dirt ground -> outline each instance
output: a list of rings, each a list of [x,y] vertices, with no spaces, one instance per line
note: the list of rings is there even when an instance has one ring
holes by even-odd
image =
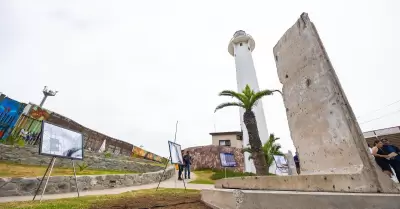
[[[143,196],[132,198],[127,198],[110,201],[105,202],[100,205],[95,205],[90,208],[93,209],[151,209],[155,208],[174,209],[211,209],[200,201],[200,194],[191,194],[184,197],[178,195],[164,196],[166,195],[154,196]]]

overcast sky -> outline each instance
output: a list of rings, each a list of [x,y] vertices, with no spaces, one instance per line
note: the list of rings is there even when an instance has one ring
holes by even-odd
[[[272,49],[286,30],[293,25],[302,12],[307,12],[317,28],[345,91],[364,131],[400,125],[400,102],[386,106],[400,100],[399,64],[400,32],[398,25],[400,21],[400,2],[395,0],[351,0],[322,1],[318,0],[266,1],[206,0],[198,1],[152,0],[144,1],[58,0],[38,1],[0,0],[0,91],[16,100],[39,104],[42,97],[41,91],[44,85],[59,91],[58,95],[47,100],[44,107],[66,116],[92,129],[166,156],[168,152],[167,140],[173,140],[176,120],[179,120],[177,140],[184,147],[211,144],[210,132],[240,130],[238,109],[232,107],[218,112],[214,115],[213,110],[218,104],[227,100],[217,96],[218,92],[225,89],[237,90],[234,58],[227,51],[228,43],[235,31],[241,29],[252,35],[256,43],[253,55],[259,83],[261,89],[280,89],[282,85],[278,80]],[[265,98],[263,102],[269,131],[280,137],[283,150],[293,149],[282,99],[277,95]]]

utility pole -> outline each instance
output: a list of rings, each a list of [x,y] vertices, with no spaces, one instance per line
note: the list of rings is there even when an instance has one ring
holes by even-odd
[[[57,91],[50,90],[46,87],[48,86],[45,86],[42,92],[43,92],[44,96],[39,106],[42,107],[47,98],[47,97],[52,96],[54,96],[59,92]]]

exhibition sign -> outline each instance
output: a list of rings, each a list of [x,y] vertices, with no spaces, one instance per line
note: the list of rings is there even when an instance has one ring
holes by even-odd
[[[237,166],[234,156],[234,154],[230,153],[220,153],[221,166],[224,167],[235,167]]]
[[[63,128],[45,121],[44,120],[42,124],[41,141],[39,147],[39,154],[62,158],[67,158],[77,160],[83,160],[84,154],[83,143],[83,139],[82,134],[74,131]]]
[[[170,153],[171,161],[172,164],[176,164],[183,165],[183,158],[181,149],[181,145],[175,143],[170,141],[168,141],[169,149]]]

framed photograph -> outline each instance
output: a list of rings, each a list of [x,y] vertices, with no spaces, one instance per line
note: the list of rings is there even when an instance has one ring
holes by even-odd
[[[171,141],[168,141],[169,149],[170,153],[171,161],[172,164],[176,164],[183,165],[183,158],[181,149],[181,145],[175,143]]]
[[[39,146],[39,154],[44,155],[62,158],[66,158],[76,160],[83,160],[84,157],[83,140],[82,134],[68,129],[63,128],[45,121],[43,121],[42,124],[41,138]]]
[[[236,167],[237,165],[236,160],[235,162],[234,154],[230,153],[220,153],[220,159],[222,168],[223,167]]]

